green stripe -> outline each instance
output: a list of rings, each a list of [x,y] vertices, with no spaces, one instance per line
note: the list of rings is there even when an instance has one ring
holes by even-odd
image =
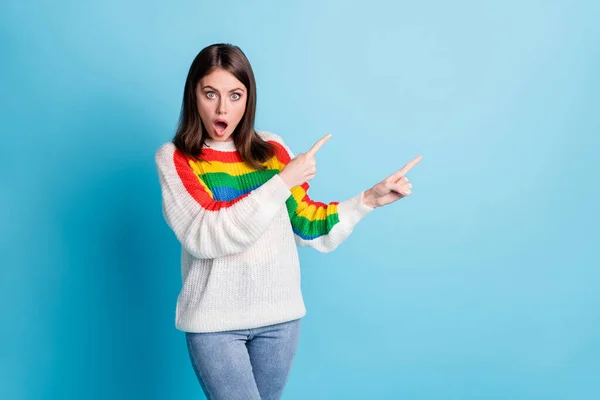
[[[334,226],[339,222],[339,217],[337,211],[336,213],[328,214],[326,219],[312,220],[303,216],[297,215],[296,212],[298,204],[293,196],[289,197],[286,202],[286,205],[290,219],[294,229],[302,233],[303,235],[312,237],[325,235],[329,233]]]
[[[280,171],[276,170],[265,170],[263,171],[254,171],[238,176],[232,176],[223,172],[215,172],[203,174],[199,174],[199,176],[207,185],[210,188],[220,187],[225,186],[233,188],[239,191],[247,191],[248,189],[256,187],[263,184]]]

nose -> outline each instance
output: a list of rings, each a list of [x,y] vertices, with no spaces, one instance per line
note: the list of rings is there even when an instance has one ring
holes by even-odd
[[[218,105],[217,112],[219,114],[225,114],[226,112],[226,100],[223,98],[221,98]]]

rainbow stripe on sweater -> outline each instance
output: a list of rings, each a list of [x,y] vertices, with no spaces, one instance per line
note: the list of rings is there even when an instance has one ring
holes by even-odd
[[[208,148],[204,148],[202,153],[203,161],[198,161],[185,155],[177,149],[174,154],[174,161],[179,176],[189,194],[206,210],[215,211],[232,206],[281,171],[290,160],[290,156],[284,147],[276,141],[270,140],[276,149],[273,157],[264,163],[268,168],[263,171],[255,170],[244,163],[237,151],[218,151]],[[294,233],[305,240],[312,240],[329,233],[334,226],[339,222],[338,213],[338,202],[323,203],[311,200],[308,195],[310,185],[306,182],[291,189],[292,196],[287,199],[286,205]]]

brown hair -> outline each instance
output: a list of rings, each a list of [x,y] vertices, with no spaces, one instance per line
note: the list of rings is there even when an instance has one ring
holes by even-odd
[[[273,154],[274,148],[271,144],[261,138],[254,129],[256,106],[256,82],[251,66],[247,58],[240,48],[234,45],[223,43],[218,43],[206,47],[199,52],[193,61],[186,80],[178,126],[176,133],[172,141],[177,148],[185,154],[198,160],[202,160],[201,151],[206,139],[210,138],[202,122],[198,109],[197,103],[196,88],[201,78],[217,69],[223,69],[229,72],[245,85],[247,92],[247,99],[244,115],[232,134],[235,146],[243,160],[255,169],[262,170],[266,168],[263,164]]]

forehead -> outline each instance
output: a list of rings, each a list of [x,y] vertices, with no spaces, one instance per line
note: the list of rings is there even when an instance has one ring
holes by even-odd
[[[210,73],[206,75],[200,79],[199,84],[200,88],[208,85],[220,90],[228,90],[238,88],[245,88],[242,82],[238,80],[235,76],[228,71],[223,69],[215,69]]]

